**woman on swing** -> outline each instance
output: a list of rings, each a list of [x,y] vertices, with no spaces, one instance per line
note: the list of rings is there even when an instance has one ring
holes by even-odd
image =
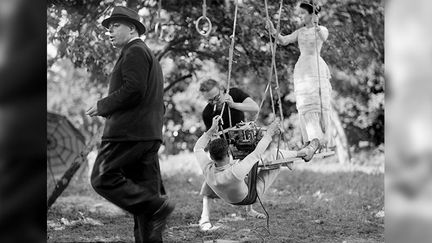
[[[211,140],[211,137],[218,132],[218,124],[221,118],[219,115],[213,118],[211,128],[200,137],[194,147],[194,153],[202,171],[206,182],[217,195],[225,201],[234,205],[248,205],[254,203],[257,196],[262,196],[269,188],[276,178],[280,171],[280,168],[272,170],[262,170],[257,173],[255,181],[252,183],[245,182],[246,177],[258,162],[261,158],[272,140],[272,136],[279,133],[279,118],[276,119],[269,127],[253,152],[252,152],[242,160],[233,161],[229,155],[228,143],[222,138]],[[306,147],[298,151],[279,150],[281,158],[288,158],[297,157],[306,160],[311,160],[318,147],[317,141],[313,141]],[[271,159],[276,159],[276,149],[268,151]],[[203,150],[209,144],[209,154]]]
[[[321,58],[320,53],[323,43],[328,39],[328,31],[326,27],[318,25],[318,14],[321,8],[312,1],[308,2],[302,2],[299,7],[299,16],[302,26],[289,35],[279,35],[275,37],[276,31],[271,21],[267,21],[266,27],[280,44],[287,45],[291,43],[298,42],[300,53],[299,58],[294,68],[294,88],[296,100],[296,106],[299,113],[299,118],[302,137],[305,146],[315,139],[319,140],[320,148],[325,148],[331,144],[331,135],[329,130],[331,105],[330,101],[332,88],[330,82],[330,71],[325,61]]]

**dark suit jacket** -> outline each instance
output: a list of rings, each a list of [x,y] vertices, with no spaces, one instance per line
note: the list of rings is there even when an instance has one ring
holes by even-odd
[[[140,38],[127,43],[123,48],[110,77],[108,96],[98,101],[97,106],[100,115],[106,117],[106,121],[102,138],[102,141],[141,141],[158,140],[162,141],[162,130],[164,110],[163,95],[163,76],[160,64],[145,43]]]

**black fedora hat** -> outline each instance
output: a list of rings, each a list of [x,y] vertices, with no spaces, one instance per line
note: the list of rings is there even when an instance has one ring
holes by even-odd
[[[110,21],[111,22],[115,20],[122,20],[127,21],[134,24],[136,27],[139,35],[145,34],[146,30],[146,29],[143,23],[141,23],[140,18],[137,12],[133,10],[123,6],[115,6],[112,11],[111,16],[107,18],[102,21],[102,26],[106,27],[104,28],[109,28]]]
[[[306,9],[310,14],[314,12],[316,13],[314,14],[318,14],[321,10],[321,7],[316,3],[313,2],[315,1],[310,1],[308,2],[303,2],[300,4],[300,8]]]

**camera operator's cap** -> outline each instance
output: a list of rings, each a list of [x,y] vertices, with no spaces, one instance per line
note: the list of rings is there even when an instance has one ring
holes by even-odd
[[[112,11],[111,16],[107,18],[102,21],[102,26],[103,26],[108,29],[109,27],[110,22],[114,21],[115,20],[123,20],[132,23],[136,26],[139,35],[145,34],[146,30],[144,24],[140,21],[140,17],[137,12],[129,8],[122,6],[115,6]]]

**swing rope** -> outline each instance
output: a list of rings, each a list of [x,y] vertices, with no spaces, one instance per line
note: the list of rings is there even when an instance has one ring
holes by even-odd
[[[256,117],[254,121],[255,123],[258,120],[260,112],[265,101],[265,98],[268,91],[271,83],[269,82],[268,83],[265,90],[264,94],[259,107],[259,111],[257,113]],[[275,108],[273,107],[272,107],[273,109]],[[268,80],[270,81],[270,79]],[[274,111],[273,113],[275,113]]]
[[[230,88],[231,78],[232,66],[234,49],[235,39],[235,34],[237,18],[238,8],[238,0],[236,0],[235,3],[234,23],[233,24],[233,33],[231,37],[231,42],[229,52],[228,74],[227,85],[227,90],[226,92],[228,93]],[[269,215],[267,211],[262,203],[260,198],[258,194],[256,194],[257,197],[266,215],[267,221],[267,226],[266,230],[270,233],[269,226]],[[231,115],[229,107],[228,106],[228,111],[229,117],[230,127],[232,127],[231,120]],[[220,115],[222,118],[223,112],[226,104],[224,101]],[[221,119],[221,122],[223,122],[223,119]],[[247,186],[251,187],[251,184]],[[270,92],[271,94],[271,90],[270,88]]]
[[[206,0],[203,0],[202,9],[203,9],[202,13],[203,11],[203,15],[202,15],[205,19],[207,17],[206,14],[207,5],[206,4]]]
[[[280,98],[279,85],[277,72],[276,65],[275,56],[277,45],[277,41],[274,42],[272,57],[272,61],[274,69],[275,75],[275,81],[276,87],[275,87],[278,97],[278,101],[280,116],[281,120],[285,119],[284,118],[282,110],[281,97]],[[277,36],[280,32],[280,18],[283,5],[283,0],[280,0],[280,4],[279,8],[277,26]],[[266,9],[267,11],[267,18],[269,19],[268,13],[268,9]],[[266,1],[268,0],[264,0]]]
[[[259,201],[259,202],[265,213],[266,217],[266,228],[267,232],[271,235],[270,229],[269,227],[269,223],[270,217],[261,200],[258,194],[257,193],[257,197]]]
[[[274,70],[276,78],[277,78],[277,68],[275,64],[275,52],[272,50],[276,49],[271,47],[273,47],[273,43],[270,30],[268,30],[269,36],[270,46],[272,55],[272,59],[271,66],[268,79],[269,81],[267,85],[261,102],[259,108],[259,110],[256,116],[255,121],[256,122],[259,117],[267,92],[271,85],[272,77],[273,73],[272,71]],[[270,21],[268,10],[267,0],[265,0],[266,20]],[[272,107],[273,113],[276,117],[276,114],[273,101],[272,92],[270,88],[270,93],[270,94],[272,101]],[[280,20],[280,14],[282,6],[282,1],[281,4],[279,12],[278,25],[277,32],[276,34],[278,35],[280,30],[279,26]],[[275,45],[276,47],[276,41],[275,43],[274,47]]]
[[[272,60],[275,73],[275,79],[276,87],[275,87],[277,95],[281,122],[283,123],[284,119],[282,107],[281,97],[279,89],[279,85],[277,72],[276,65],[275,56],[277,45],[277,41],[275,41],[273,49]],[[280,4],[278,16],[277,27],[277,34],[281,33],[280,32],[280,18],[283,4],[283,0],[280,0]],[[276,158],[277,159],[279,158],[280,142],[282,138],[283,140],[283,129],[284,131],[283,125],[281,126],[282,130],[278,137],[277,153]]]
[[[282,108],[281,106],[279,90],[277,75],[277,72],[275,62],[275,57],[276,41],[273,46],[273,44],[271,38],[271,34],[269,30],[270,40],[270,44],[272,55],[272,61],[269,74],[269,80],[266,88],[264,94],[264,96],[261,102],[255,121],[257,120],[266,96],[266,93],[269,91],[272,104],[272,108],[274,116],[276,117],[276,113],[271,85],[272,79],[273,71],[275,72],[276,90],[279,100],[279,108],[281,116],[282,121],[283,119]],[[257,192],[256,196],[259,201],[259,202],[265,213],[266,217],[266,228],[267,232],[271,235],[270,228],[269,226],[270,216],[264,206]],[[279,16],[277,34],[279,34],[280,28],[280,18],[283,1],[284,0],[281,0],[281,3],[279,11]],[[267,4],[267,0],[265,0],[265,6],[267,19],[269,20],[268,9]],[[275,157],[277,158],[279,154],[279,146],[280,142],[281,134],[280,134],[278,142],[277,156]]]
[[[324,133],[326,132],[325,126],[323,125],[324,119],[323,110],[322,99],[321,82],[320,78],[321,74],[320,71],[319,58],[318,39],[318,35],[316,27],[320,27],[318,25],[318,23],[314,23],[315,31],[314,29],[315,39],[315,47],[316,53],[317,67],[318,81],[319,87],[320,107],[320,121],[321,127]],[[312,2],[313,10],[313,14],[316,14],[317,8],[316,4],[313,0]]]
[[[233,61],[233,57],[235,41],[236,24],[237,20],[238,6],[238,0],[235,0],[235,9],[234,18],[233,29],[233,33],[231,36],[231,42],[229,50],[228,70],[227,86],[226,93],[229,94],[231,79],[232,65]],[[229,123],[230,127],[232,127],[231,114],[230,109],[228,106]],[[224,101],[220,115],[222,117],[226,104]],[[221,121],[223,122],[222,118]]]
[[[159,37],[157,38],[161,39],[162,35],[161,26],[161,16],[162,0],[159,0],[158,2],[157,19],[157,23],[155,25],[155,35]]]
[[[276,38],[274,44],[272,40],[272,35],[270,29],[268,31],[270,43],[270,47],[272,56],[272,58],[269,76],[269,83],[266,89],[270,87],[272,82],[273,70],[275,74],[275,88],[277,96],[278,101],[278,105],[280,116],[281,121],[285,120],[284,119],[281,98],[279,90],[278,74],[276,64],[275,58],[277,45],[277,38],[280,32],[280,20],[283,3],[283,0],[281,0],[278,13],[278,18],[276,32]],[[281,137],[283,140],[283,131],[279,135],[278,140],[277,151],[276,160],[279,156],[280,144]],[[271,87],[270,89],[270,93],[272,105],[273,113],[276,118],[275,106]],[[265,6],[266,18],[269,23],[270,19],[268,9],[268,5],[267,0],[264,0]],[[260,106],[260,111],[265,97]],[[259,115],[259,111],[256,118],[256,120]],[[281,129],[283,130],[283,125]]]
[[[256,122],[259,117],[259,115],[261,111],[267,93],[269,90],[270,94],[273,114],[276,116],[275,108],[274,103],[271,86],[271,84],[273,76],[273,70],[274,66],[275,54],[273,47],[273,42],[271,38],[271,33],[269,29],[268,31],[270,38],[270,46],[272,57],[271,66],[269,72],[268,83],[265,90],[263,97],[263,98],[260,105],[259,110],[256,116],[255,120]],[[268,11],[268,7],[267,0],[264,1],[265,5],[266,17],[268,21],[270,20]]]
[[[205,37],[207,37],[210,35],[212,28],[212,23],[208,17],[207,18],[206,11],[207,7],[206,2],[206,0],[203,0],[202,9],[202,16],[199,17],[196,21],[195,25],[197,32],[201,35]],[[208,23],[208,28],[206,32],[203,28],[203,30],[200,29],[199,24],[202,19]]]

